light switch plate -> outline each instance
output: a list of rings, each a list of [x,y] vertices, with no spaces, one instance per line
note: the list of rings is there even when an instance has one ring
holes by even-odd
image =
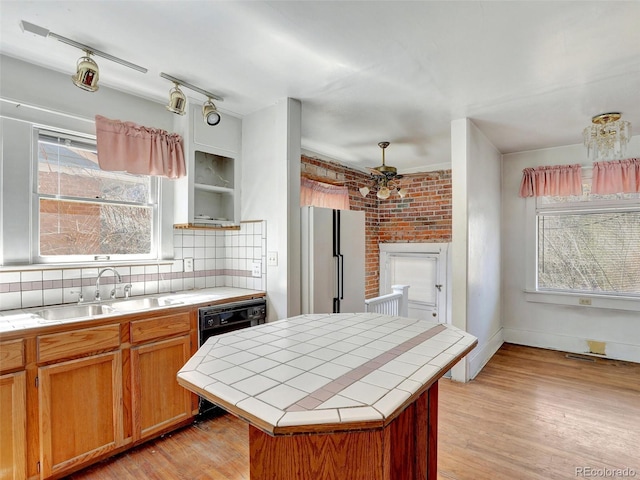
[[[261,277],[261,262],[257,261],[253,262],[252,263],[252,276],[255,277]]]

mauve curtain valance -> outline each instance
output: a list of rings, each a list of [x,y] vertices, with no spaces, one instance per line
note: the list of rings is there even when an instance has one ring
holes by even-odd
[[[178,178],[186,175],[186,169],[183,146],[183,140],[180,135],[159,129],[141,126],[131,122],[123,122],[96,115],[96,129],[99,166],[102,170],[113,171],[125,171],[129,173]]]
[[[311,180],[301,176],[300,206],[313,206],[336,209],[349,210],[350,204],[349,199],[348,188],[345,186],[332,185]]]
[[[593,166],[592,183],[592,193],[597,194],[631,193],[640,192],[640,158],[632,158],[623,160],[613,161],[594,162]]]
[[[581,165],[576,164],[574,165],[548,166],[533,168],[527,168],[523,170],[523,175],[520,187],[520,197],[555,196],[582,195],[582,172]]]

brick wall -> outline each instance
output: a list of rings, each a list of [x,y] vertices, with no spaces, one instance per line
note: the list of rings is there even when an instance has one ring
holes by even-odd
[[[337,163],[315,159],[303,155],[301,159],[301,172],[317,180],[343,184],[348,187],[351,209],[365,211],[366,230],[366,239],[365,294],[367,298],[377,296],[379,291],[379,243],[428,242],[450,242],[452,229],[451,210],[451,170],[414,174],[405,177],[402,182],[408,193],[403,200],[394,193],[388,200],[379,200],[372,191],[363,198],[358,189],[364,186],[370,186],[372,182],[369,175]]]

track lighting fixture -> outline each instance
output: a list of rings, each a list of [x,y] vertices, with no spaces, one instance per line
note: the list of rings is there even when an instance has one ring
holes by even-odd
[[[52,32],[45,28],[22,20],[20,24],[22,31],[45,37],[51,37],[56,39],[61,42],[80,49],[84,51],[86,55],[80,58],[77,63],[76,74],[72,76],[73,83],[84,90],[94,92],[98,90],[98,84],[99,70],[98,66],[94,60],[90,58],[90,55],[98,56],[143,73],[147,73],[147,69],[96,49],[92,47],[75,41]]]
[[[169,103],[166,107],[166,109],[176,114],[181,115],[185,115],[186,101],[186,97],[180,89],[178,82],[174,83],[174,88],[170,90],[170,96]]]
[[[220,122],[221,116],[213,102],[214,98],[217,101],[223,101],[223,98],[177,78],[161,72],[160,75],[161,77],[171,81],[175,84],[175,88],[171,90],[170,103],[166,108],[171,111],[177,114],[184,115],[186,105],[178,109],[173,108],[174,93],[176,90],[180,92],[184,101],[186,102],[186,100],[179,88],[179,85],[195,91],[207,97],[207,101],[203,104],[202,109],[203,120],[207,125],[214,126]]]
[[[220,122],[221,118],[220,114],[218,113],[215,105],[209,97],[207,101],[203,104],[202,111],[203,118],[206,124],[210,126],[215,126]]]
[[[89,91],[94,92],[98,90],[99,68],[96,62],[92,59],[90,57],[91,52],[87,50],[85,55],[78,60],[76,70],[76,74],[72,76],[73,83],[80,88]]]

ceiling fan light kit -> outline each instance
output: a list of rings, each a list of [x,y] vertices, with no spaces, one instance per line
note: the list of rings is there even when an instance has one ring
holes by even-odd
[[[143,73],[148,73],[147,69],[89,46],[50,31],[45,28],[26,21],[20,20],[20,27],[23,32],[30,33],[46,38],[51,37],[59,41],[84,51],[85,55],[77,61],[76,72],[72,77],[73,84],[86,91],[94,92],[98,90],[99,70],[98,64],[92,59],[91,55],[98,56]],[[165,107],[173,113],[183,116],[186,112],[186,97],[179,87],[183,86],[202,94],[208,98],[202,107],[203,121],[210,126],[214,126],[220,123],[221,116],[212,100],[222,102],[223,98],[186,82],[161,72],[160,76],[173,82],[175,87],[170,90],[169,104]]]
[[[382,165],[374,168],[368,168],[374,181],[372,188],[377,188],[376,197],[382,200],[388,199],[394,191],[403,199],[408,193],[408,190],[398,184],[397,180],[401,179],[403,175],[398,175],[395,167],[386,165],[385,160],[385,150],[391,143],[387,141],[377,143],[382,150]],[[366,186],[359,189],[362,196],[366,197],[372,190]]]

